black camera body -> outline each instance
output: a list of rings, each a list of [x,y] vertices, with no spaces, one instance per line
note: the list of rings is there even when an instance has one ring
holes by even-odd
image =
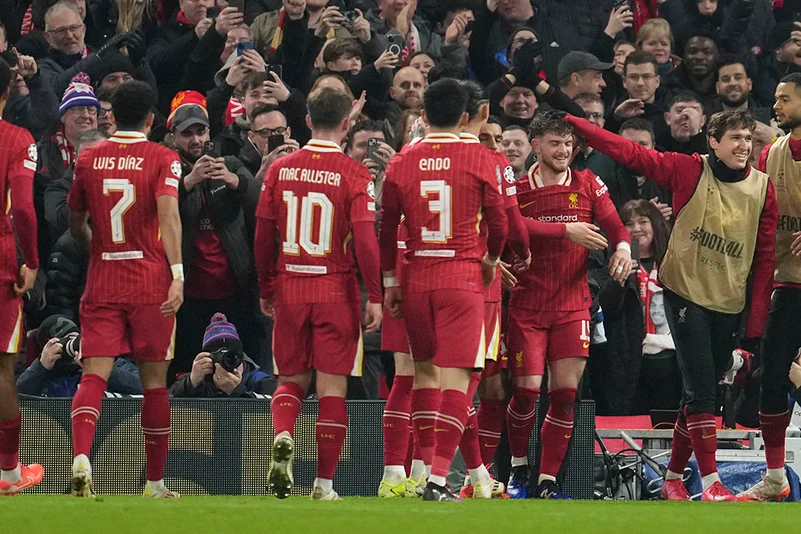
[[[56,362],[56,366],[66,366],[75,363],[75,356],[80,350],[81,336],[80,335],[67,335],[69,336],[59,338],[59,342],[62,346],[62,351],[60,357]]]
[[[209,353],[213,363],[220,366],[231,374],[244,362],[244,354],[241,350],[237,350],[224,345]]]

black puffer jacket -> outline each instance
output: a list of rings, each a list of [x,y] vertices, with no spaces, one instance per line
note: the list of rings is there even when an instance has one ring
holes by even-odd
[[[79,308],[80,300],[85,288],[89,257],[83,253],[74,238],[67,232],[58,239],[44,267],[47,277],[46,295],[47,307],[46,316],[53,315],[63,315],[79,325]]]
[[[260,185],[242,162],[235,157],[225,157],[227,168],[239,177],[239,185],[237,189],[228,188],[222,180],[205,180],[190,191],[186,190],[184,184],[185,177],[191,172],[193,166],[183,160],[183,177],[179,189],[179,207],[183,229],[182,238],[182,252],[184,264],[188,266],[192,264],[195,238],[204,198],[208,212],[216,232],[221,241],[231,267],[236,277],[238,287],[244,292],[253,286],[255,267],[252,246],[252,238],[255,232],[255,211],[260,193]]]

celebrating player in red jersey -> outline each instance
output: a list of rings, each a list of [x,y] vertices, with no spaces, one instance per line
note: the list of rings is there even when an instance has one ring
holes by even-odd
[[[471,370],[483,367],[486,349],[483,322],[483,290],[494,278],[507,230],[507,222],[496,174],[496,159],[480,146],[462,142],[459,135],[468,118],[466,112],[467,92],[456,80],[444,79],[431,85],[424,94],[424,116],[432,131],[424,140],[396,157],[387,169],[380,237],[387,303],[392,315],[404,317],[415,363],[415,380],[412,400],[416,433],[425,463],[432,465],[424,500],[459,500],[445,486],[445,479],[467,419],[467,394]],[[402,294],[394,275],[397,258],[397,229],[403,213],[408,234]],[[482,218],[487,222],[488,238],[484,239],[478,230]],[[431,414],[429,418],[419,417],[424,412]]]
[[[37,237],[37,223],[33,203],[33,177],[36,166],[37,152],[33,139],[29,133],[0,119],[0,262],[0,280],[2,284],[0,291],[0,495],[14,495],[41,482],[43,474],[43,466],[36,464],[25,466],[19,463],[21,416],[18,406],[14,377],[14,369],[21,343],[24,337],[23,326],[22,296],[33,287],[38,268]],[[0,114],[7,104],[12,73],[8,65],[0,58]],[[15,232],[22,250],[24,261],[23,266],[18,266]]]
[[[315,500],[335,500],[339,497],[333,489],[333,477],[346,435],[348,421],[345,403],[348,376],[361,376],[363,350],[360,320],[360,295],[351,243],[355,243],[356,260],[369,295],[365,316],[366,333],[376,331],[382,320],[382,300],[377,242],[374,229],[375,215],[374,185],[367,169],[341,152],[340,146],[349,129],[350,99],[342,92],[328,87],[313,91],[307,103],[313,138],[303,149],[282,158],[271,166],[266,176],[257,212],[255,251],[259,279],[262,311],[274,319],[274,372],[280,378],[271,406],[275,435],[269,477],[269,486],[278,498],[287,498],[293,485],[292,467],[294,450],[293,430],[301,409],[301,403],[315,369],[319,409],[316,431],[318,450],[318,469],[311,497]],[[280,250],[276,263],[274,257],[276,237],[280,238]]]
[[[147,83],[132,82],[119,87],[112,95],[112,110],[117,126],[117,133],[109,139],[81,152],[75,166],[74,181],[67,200],[71,209],[70,230],[74,237],[91,251],[86,287],[80,309],[82,332],[81,352],[83,361],[83,372],[79,389],[73,400],[72,423],[74,455],[72,492],[75,496],[90,497],[94,494],[89,456],[101,407],[101,400],[117,356],[129,354],[138,362],[144,393],[141,417],[147,462],[147,480],[144,495],[157,498],[178,498],[178,494],[167,489],[163,481],[170,430],[170,410],[166,386],[167,369],[173,356],[176,313],[183,301],[183,266],[181,260],[181,227],[177,199],[181,168],[178,157],[173,151],[146,140],[154,119],[152,108],[156,99]],[[92,228],[87,227],[91,216]]]
[[[510,301],[508,338],[509,364],[513,378],[514,394],[508,408],[507,421],[512,462],[508,491],[513,498],[526,498],[528,493],[528,444],[534,424],[534,410],[546,364],[549,369],[549,388],[550,406],[542,428],[542,452],[537,496],[541,498],[567,498],[556,485],[556,477],[565,456],[572,432],[574,419],[573,413],[578,384],[584,369],[590,343],[589,318],[590,298],[587,277],[588,250],[576,233],[598,239],[605,247],[605,240],[595,233],[592,221],[596,219],[617,249],[610,261],[610,273],[619,282],[625,281],[631,269],[630,236],[620,220],[603,181],[589,171],[577,171],[569,167],[573,150],[573,129],[555,114],[545,112],[536,116],[530,127],[532,146],[538,161],[517,184],[518,201],[523,215],[553,230],[553,236],[532,241],[531,250],[537,261],[537,268],[520,273]]]

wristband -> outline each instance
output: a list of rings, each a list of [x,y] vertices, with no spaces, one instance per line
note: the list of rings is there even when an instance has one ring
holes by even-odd
[[[175,264],[171,266],[172,278],[174,280],[179,280],[184,281],[184,273],[183,264]]]
[[[391,288],[398,287],[399,285],[397,278],[395,276],[389,277],[384,276],[383,279],[383,284],[385,288]]]
[[[631,247],[629,243],[624,241],[617,243],[616,250],[626,250],[630,255],[631,253]]]
[[[500,263],[500,257],[496,257],[493,261],[490,257],[488,253],[486,253],[483,260],[486,264],[492,267],[497,267]]]

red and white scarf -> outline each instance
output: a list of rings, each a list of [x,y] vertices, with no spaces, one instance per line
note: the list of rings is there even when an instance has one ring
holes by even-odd
[[[64,129],[62,126],[56,133],[51,136],[51,140],[57,144],[66,170],[75,160],[75,149],[66,138],[64,133]]]
[[[660,333],[653,321],[652,310],[653,301],[656,294],[662,294],[663,290],[658,281],[658,266],[655,261],[650,273],[641,267],[637,273],[638,279],[637,279],[640,297],[643,307],[643,312],[645,320],[645,337],[643,341],[643,350],[644,354],[656,354],[665,350],[671,349],[675,350],[675,345],[669,331],[664,330]],[[664,306],[664,300],[662,300],[662,310],[656,310],[660,316],[666,318]]]

